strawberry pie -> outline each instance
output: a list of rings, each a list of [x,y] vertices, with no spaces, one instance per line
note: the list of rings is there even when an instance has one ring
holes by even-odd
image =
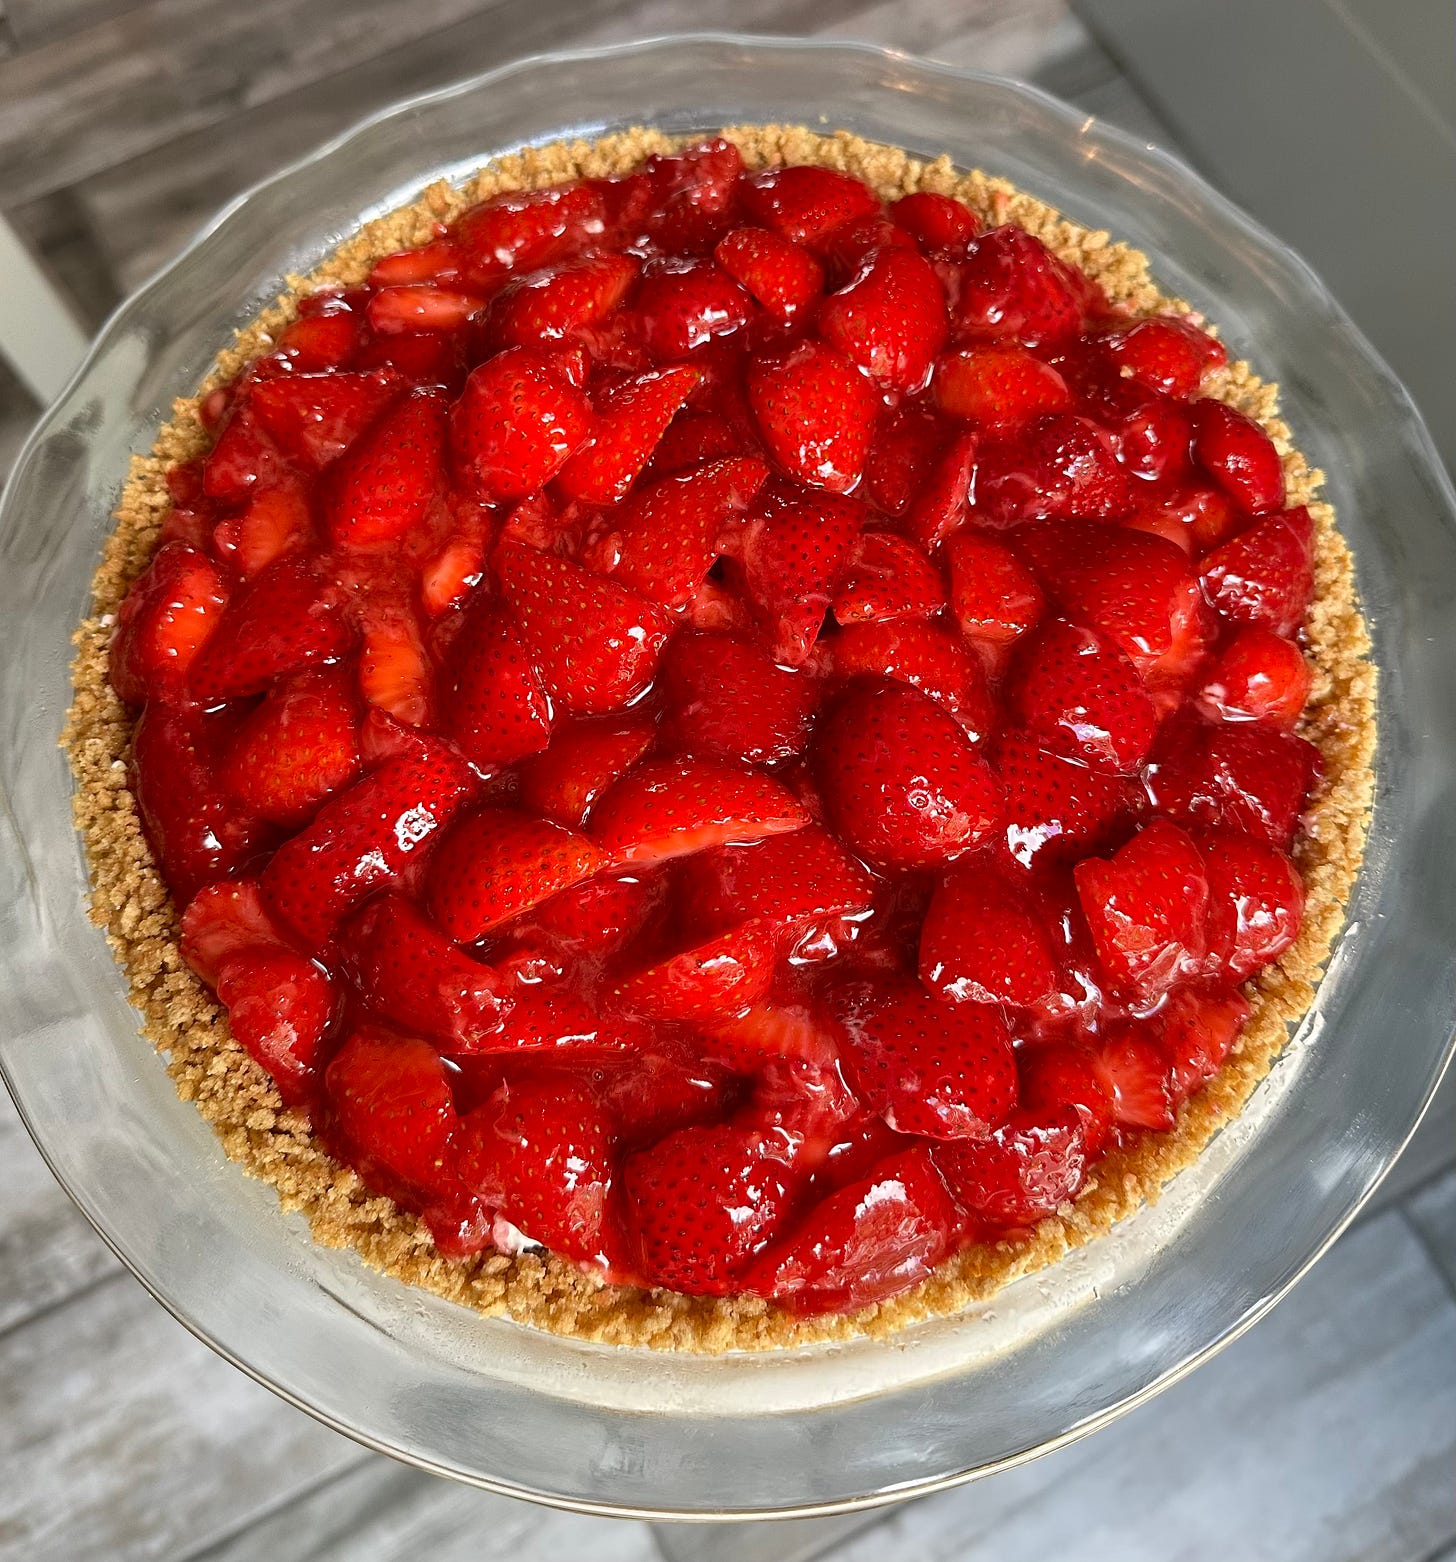
[[[1242,1104],[1308,1005],[1359,861],[1369,797],[1375,685],[1347,553],[1265,387],[1190,309],[1155,292],[1141,257],[992,179],[855,140],[763,127],[678,146],[646,131],[527,153],[367,227],[245,334],[134,468],[81,640],[69,741],[96,897],[151,1033],[232,1154],[308,1215],[319,1238],[475,1308],[605,1340],[703,1349],[789,1343],[948,1312],[1099,1232],[1159,1189]]]

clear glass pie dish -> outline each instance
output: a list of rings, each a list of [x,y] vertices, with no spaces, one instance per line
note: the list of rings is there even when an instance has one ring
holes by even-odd
[[[0,855],[0,1068],[50,1166],[96,1227],[165,1306],[227,1358],[339,1430],[425,1468],[511,1494],[599,1512],[726,1518],[823,1512],[893,1500],[998,1469],[1086,1433],[1165,1386],[1261,1317],[1335,1238],[1408,1139],[1448,1057],[1456,1008],[1456,893],[1448,869],[1456,854],[1456,671],[1445,651],[1446,616],[1456,591],[1456,502],[1411,402],[1305,266],[1179,165],[1028,88],[859,46],[700,36],[527,61],[398,106],[235,202],[171,267],[119,311],[24,453],[0,510],[0,701],[6,841]],[[1327,486],[1355,555],[1383,687],[1377,799],[1367,862],[1317,1003],[1242,1116],[1151,1206],[1105,1237],[966,1313],[875,1340],[708,1358],[595,1346],[481,1318],[367,1270],[353,1255],[323,1248],[227,1160],[193,1107],[181,1101],[141,1035],[105,941],[84,915],[85,875],[58,738],[69,695],[70,640],[127,466],[240,325],[366,219],[402,204],[434,177],[460,178],[503,150],[645,123],[674,133],[788,118],[979,166],[1148,252],[1161,286],[1199,306],[1284,394],[1285,415]]]

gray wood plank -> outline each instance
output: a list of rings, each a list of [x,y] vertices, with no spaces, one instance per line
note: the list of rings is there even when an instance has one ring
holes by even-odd
[[[232,1537],[176,1562],[384,1562],[498,1562],[528,1558],[533,1562],[659,1562],[648,1525],[568,1514],[463,1487],[371,1455],[363,1463]]]
[[[374,110],[400,97],[455,78],[467,68],[481,69],[523,53],[564,43],[559,20],[547,27],[530,0],[508,0],[489,14],[395,51],[388,61],[363,66],[229,118],[225,135],[210,129],[182,137],[79,183],[77,191],[122,288],[131,289],[156,271],[231,196]],[[955,7],[919,0],[913,8],[889,2],[866,6],[859,0],[742,0],[734,10],[734,24],[745,30],[822,32],[920,50],[939,57],[1024,73],[1038,71],[1084,43],[1087,36],[1070,17],[1063,0],[1034,0],[1022,10],[990,0]],[[579,10],[570,41],[584,45],[695,25],[696,14],[684,0],[664,0],[625,7],[597,3]]]
[[[1219,1562],[1231,1556],[1242,1562],[1421,1562],[1456,1537],[1456,1306],[1436,1270],[1399,1215],[1390,1212],[1352,1231],[1266,1321],[1186,1381],[1092,1438],[999,1477],[907,1507],[832,1553],[836,1562],[883,1562],[886,1557],[949,1562],[974,1552],[1000,1562],[1043,1562],[1047,1556],[1076,1556],[1080,1562]]]
[[[9,0],[1,14],[18,49],[30,49],[73,34],[137,7],[141,0]]]
[[[1423,1240],[1432,1259],[1441,1269],[1456,1294],[1456,1169],[1436,1179],[1405,1200],[1402,1208]]]
[[[237,1530],[252,1518],[359,1461],[359,1448],[259,1387],[188,1334],[128,1277],[117,1277],[0,1338],[0,1555],[26,1562],[135,1562],[177,1557],[210,1538]]]
[[[0,1086],[0,1186],[6,1193],[0,1204],[0,1333],[17,1328],[33,1315],[55,1305],[107,1276],[121,1274],[121,1267],[50,1174],[24,1128],[6,1091]],[[6,453],[0,445],[0,475],[7,466]]]

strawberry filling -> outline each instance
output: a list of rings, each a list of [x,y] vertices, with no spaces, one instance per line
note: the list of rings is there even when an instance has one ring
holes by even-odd
[[[229,1012],[233,1033],[337,1157],[426,1221],[447,1255],[530,1241],[614,1280],[705,1295],[761,1295],[799,1312],[851,1310],[892,1297],[972,1241],[1015,1238],[1074,1199],[1101,1155],[1141,1133],[1164,1131],[1235,1047],[1249,1005],[1238,989],[1295,940],[1305,889],[1290,857],[1319,761],[1297,730],[1312,683],[1299,638],[1314,587],[1308,512],[1284,508],[1281,460],[1260,426],[1205,394],[1225,351],[1190,318],[1129,319],[1033,236],[927,192],[888,205],[847,173],[801,166],[749,174],[726,141],[649,159],[639,173],[488,200],[352,288],[309,297],[275,347],[207,401],[211,452],[174,472],[161,545],[120,609],[111,662],[115,693],[137,710],[132,786],[158,866],[183,914],[183,954]]]

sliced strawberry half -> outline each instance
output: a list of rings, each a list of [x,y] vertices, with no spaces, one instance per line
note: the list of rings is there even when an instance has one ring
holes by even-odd
[[[492,284],[510,271],[526,271],[579,251],[604,233],[607,208],[602,193],[587,182],[530,191],[511,191],[492,198],[469,210],[454,227],[453,244],[465,275],[476,284]]]
[[[1021,896],[984,864],[974,860],[954,866],[938,884],[925,918],[919,946],[919,974],[929,992],[948,1002],[1006,1003],[1026,1008],[1051,993],[1056,978],[1053,949],[1039,918]]]
[[[568,497],[595,504],[612,504],[622,500],[654,454],[666,430],[702,376],[696,368],[682,365],[645,373],[595,397],[593,431],[587,443],[557,473],[556,484]]]
[[[767,466],[755,458],[733,458],[712,462],[664,479],[633,497],[611,518],[611,529],[590,552],[588,561],[665,608],[682,608],[702,583],[719,551],[719,536],[750,503],[767,478]]]
[[[763,923],[749,921],[622,979],[611,989],[611,1000],[626,1009],[660,1021],[679,1021],[698,1024],[729,1018],[764,996],[773,978],[779,952],[770,930]]]
[[[1020,1109],[985,1139],[955,1141],[935,1147],[934,1158],[961,1207],[1004,1228],[1030,1225],[1054,1213],[1073,1199],[1085,1179],[1088,1159],[1084,1127],[1076,1110],[1065,1108],[1047,1120]]]
[[[1196,704],[1213,720],[1258,721],[1285,732],[1293,729],[1308,702],[1312,679],[1311,670],[1298,645],[1260,625],[1251,625],[1236,632],[1217,653],[1203,673]]]
[[[436,390],[415,391],[383,414],[331,467],[324,491],[324,523],[330,539],[336,546],[363,547],[392,542],[421,523],[441,481],[448,406],[444,396]]]
[[[584,392],[566,376],[557,360],[540,349],[514,346],[493,356],[472,372],[450,414],[451,440],[459,472],[476,496],[490,503],[519,499],[538,491],[584,445],[592,430],[592,411]]]
[[[223,964],[216,981],[217,997],[227,1010],[230,1031],[239,1044],[274,1077],[286,1105],[301,1105],[311,1098],[325,1048],[325,1038],[339,1003],[332,981],[320,967],[296,951],[281,947],[257,947],[239,952]]]
[[[1200,580],[1209,602],[1226,618],[1238,623],[1260,625],[1281,636],[1292,636],[1302,623],[1314,593],[1312,522],[1307,509],[1301,507],[1273,514],[1210,552],[1201,563]]]
[[[1227,363],[1227,353],[1222,344],[1183,316],[1154,316],[1109,334],[1104,340],[1109,355],[1121,373],[1146,389],[1178,397],[1190,397],[1210,374]]]
[[[877,212],[880,204],[873,191],[860,180],[832,169],[798,165],[771,169],[749,176],[743,184],[742,199],[754,220],[796,243],[813,245],[850,220]]]
[[[338,935],[343,967],[367,1003],[384,1019],[435,1041],[447,1054],[477,1051],[486,1037],[499,1030],[511,1003],[498,976],[488,967],[467,957],[410,900],[388,891],[370,900],[344,922]]]
[[[789,348],[751,359],[747,373],[747,395],[767,449],[780,467],[806,485],[842,494],[854,488],[862,478],[877,402],[869,381],[838,350],[813,340],[804,340]]]
[[[417,855],[466,804],[478,783],[463,761],[448,750],[430,748],[419,755],[388,760],[325,805],[305,829],[287,840],[271,858],[261,880],[271,910],[300,936],[306,948],[316,949],[333,935],[344,916],[373,891],[394,885],[417,859]]]
[[[937,622],[911,620],[887,623],[873,622],[850,625],[826,643],[835,676],[842,679],[861,678],[887,679],[914,687],[954,714],[966,734],[975,742],[988,736],[996,715],[982,664],[961,638]]]
[[[1280,508],[1284,498],[1284,483],[1281,459],[1271,439],[1262,427],[1251,418],[1224,403],[1210,398],[1197,401],[1193,407],[1193,456],[1196,463],[1214,479],[1240,508],[1255,515]]]
[[[1125,774],[1139,766],[1151,746],[1158,722],[1154,705],[1131,662],[1114,643],[1092,630],[1053,618],[1020,644],[1003,694],[1011,719],[1044,748],[1104,769]]]
[[[998,526],[1011,526],[1038,519],[1093,519],[1105,521],[1130,514],[1137,507],[1132,481],[1119,461],[1112,434],[1089,419],[1071,411],[1046,414],[995,438],[984,438],[979,450],[975,492],[977,511]]]
[[[814,745],[814,766],[831,820],[842,839],[867,860],[893,869],[932,865],[981,843],[1000,826],[1004,801],[999,784],[955,719],[925,695],[907,685],[858,682],[821,718]]]
[[[695,918],[708,930],[726,930],[752,918],[776,925],[820,920],[831,916],[863,914],[871,908],[875,891],[875,879],[831,835],[814,825],[791,833],[770,838],[750,846],[726,846],[699,854],[685,865],[688,896]]]
[[[946,605],[946,592],[940,571],[913,541],[891,532],[864,532],[858,539],[846,563],[833,602],[834,617],[842,627],[869,621],[885,623],[905,618],[930,617]]]
[[[879,1163],[867,1175],[829,1195],[800,1222],[792,1234],[762,1254],[742,1281],[744,1291],[769,1297],[800,1315],[853,1312],[899,1295],[926,1277],[955,1247],[960,1216],[928,1149],[911,1147]]]
[[[353,635],[323,584],[316,562],[290,555],[278,560],[235,595],[202,650],[190,663],[189,691],[205,704],[264,691],[280,678],[309,664],[336,659],[349,648]]]
[[[545,749],[551,737],[551,706],[508,613],[497,600],[482,599],[472,605],[462,629],[452,643],[442,683],[442,706],[446,730],[470,761],[485,769],[513,764]]]
[[[921,389],[929,380],[931,369],[949,334],[945,294],[931,264],[913,248],[888,247],[872,252],[846,285],[827,298],[816,316],[819,334],[882,387],[908,393]]]
[[[1055,1122],[1070,1108],[1080,1122],[1083,1131],[1085,1151],[1089,1159],[1101,1152],[1112,1125],[1112,1098],[1089,1049],[1061,1042],[1044,1044],[1027,1045],[1017,1049],[1021,1109],[1044,1123]]]
[[[250,393],[250,403],[258,420],[284,451],[316,472],[337,459],[379,416],[400,391],[400,377],[388,368],[375,370],[293,374],[258,383]]]
[[[592,834],[605,857],[617,864],[644,864],[733,842],[745,843],[797,830],[808,821],[804,807],[782,783],[763,774],[697,759],[647,761],[626,775],[604,797],[593,813]]]
[[[946,354],[936,362],[933,393],[938,406],[949,415],[996,427],[1009,427],[1052,413],[1063,412],[1071,405],[1071,394],[1060,372],[1022,347],[987,345]]]
[[[955,536],[945,545],[950,574],[950,599],[952,611],[964,635],[977,644],[998,649],[1012,644],[1039,622],[1045,611],[1045,597],[1034,575],[1009,547],[993,539],[967,532]]]
[[[434,855],[429,876],[430,909],[448,936],[460,943],[472,943],[495,927],[597,871],[604,864],[600,852],[587,838],[555,822],[505,808],[484,808],[459,821]]]
[[[540,346],[562,341],[601,321],[622,302],[636,278],[642,263],[630,254],[608,253],[565,262],[512,279],[491,301],[488,325],[492,338],[503,346]]]
[[[1210,959],[1230,985],[1241,983],[1278,958],[1297,938],[1304,911],[1304,885],[1293,863],[1283,851],[1265,841],[1234,831],[1200,833],[1197,839],[1208,879],[1208,946]]]
[[[1039,860],[1067,860],[1101,848],[1128,830],[1144,800],[1135,782],[1094,770],[1080,762],[1049,753],[1024,733],[1012,731],[998,736],[988,756],[1004,790],[1006,819],[1005,839],[1012,855],[1026,867]]]
[[[1133,1022],[1114,1027],[1092,1054],[1092,1066],[1109,1098],[1112,1120],[1120,1126],[1164,1131],[1175,1126],[1176,1106],[1172,1086],[1172,1061],[1153,1033],[1153,1028]]]
[[[1155,1019],[1160,1045],[1171,1062],[1170,1088],[1175,1099],[1180,1101],[1217,1073],[1228,1057],[1249,1014],[1250,1005],[1240,992],[1217,988],[1191,987],[1174,992]]]
[[[597,1095],[581,1082],[528,1078],[505,1082],[487,1103],[464,1117],[460,1130],[462,1179],[489,1205],[523,1233],[566,1259],[609,1271],[621,1263],[621,1238],[613,1213],[615,1127]]]
[[[503,590],[515,614],[528,654],[550,693],[576,714],[599,714],[621,709],[642,692],[652,677],[670,631],[659,610],[638,593],[570,562],[514,542],[498,549],[497,566]]]
[[[660,363],[677,362],[712,342],[741,330],[750,320],[754,307],[746,291],[725,271],[708,259],[686,260],[673,258],[654,261],[643,276],[632,311],[637,331],[651,358]]]
[[[896,1131],[937,1139],[980,1138],[1006,1119],[1016,1101],[1017,1073],[1009,1032],[998,1008],[987,1004],[939,1002],[912,980],[901,978],[850,988],[840,999],[838,1017],[847,1041],[845,1059],[850,1081],[863,1102],[877,1110]]]
[[[824,267],[808,250],[779,234],[765,228],[743,227],[726,234],[715,247],[714,255],[719,265],[751,294],[779,323],[787,325],[795,321],[823,293]]]
[[[182,541],[166,542],[131,587],[119,610],[117,628],[110,647],[110,679],[115,692],[128,704],[141,705],[150,697],[166,697],[180,693],[198,656],[223,619],[228,597],[216,568],[206,555]]]
[[[1088,857],[1073,870],[1079,896],[1102,966],[1115,988],[1139,1004],[1153,1002],[1200,968],[1206,948],[1205,920],[1210,897],[1206,871],[1197,847],[1181,829],[1165,819],[1156,819],[1106,861]]]
[[[929,191],[920,191],[900,198],[890,204],[888,211],[892,220],[912,235],[924,251],[940,258],[958,260],[964,258],[967,246],[980,232],[980,219],[961,202],[949,196]]]
[[[348,672],[338,667],[305,670],[272,688],[263,703],[247,717],[228,746],[220,771],[225,788],[249,813],[283,827],[295,829],[306,823],[323,803],[353,780],[361,765],[359,745],[360,714]]]
[[[782,1131],[726,1124],[682,1128],[627,1160],[622,1173],[628,1227],[634,1241],[643,1282],[692,1295],[727,1295],[738,1288],[738,1276],[779,1231],[791,1212],[799,1180],[792,1168],[794,1142]]]
[[[729,634],[681,632],[671,642],[661,665],[660,685],[666,713],[666,728],[677,747],[690,754],[734,763],[759,764],[792,757],[805,751],[820,691],[817,683],[806,675],[777,666],[759,646]]]

